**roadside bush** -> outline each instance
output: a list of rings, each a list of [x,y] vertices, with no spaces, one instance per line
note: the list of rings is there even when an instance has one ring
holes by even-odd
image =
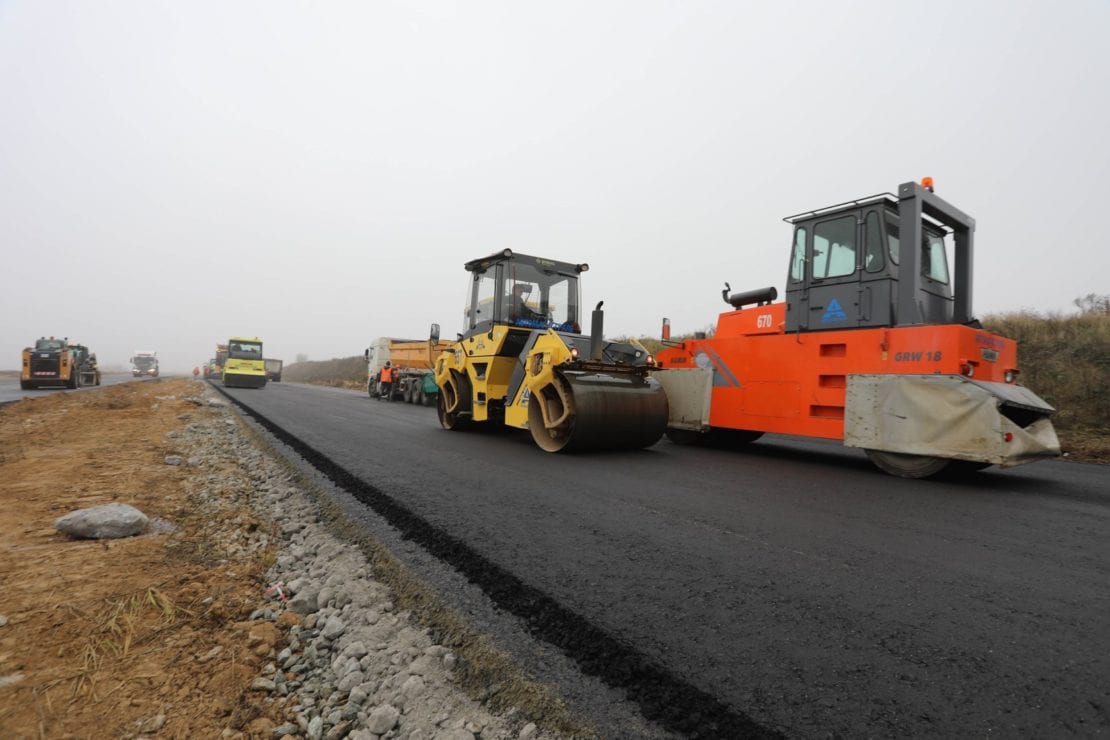
[[[366,386],[367,366],[366,361],[362,355],[321,361],[312,361],[296,362],[283,368],[283,381],[310,383],[341,387],[353,387],[360,388]]]
[[[986,316],[982,320],[985,329],[1018,341],[1018,364],[1022,372],[1018,380],[1058,409],[1053,422],[1064,437],[1072,431],[1099,432],[1110,436],[1110,315],[1091,312],[1069,315],[1022,312]]]

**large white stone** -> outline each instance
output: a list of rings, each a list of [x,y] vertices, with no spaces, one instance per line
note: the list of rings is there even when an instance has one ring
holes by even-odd
[[[148,525],[148,517],[135,507],[120,503],[114,503],[74,511],[55,520],[54,526],[57,530],[72,537],[88,539],[107,539],[127,537],[143,533]]]

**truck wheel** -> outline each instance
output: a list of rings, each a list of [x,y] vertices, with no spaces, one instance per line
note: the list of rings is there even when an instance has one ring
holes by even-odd
[[[70,378],[66,381],[65,386],[70,389],[77,389],[80,385],[80,371],[74,368],[71,368],[71,373]]]
[[[873,464],[888,474],[904,478],[928,478],[937,475],[946,469],[953,461],[949,459],[930,456],[896,453],[871,449],[865,449],[866,454]]]
[[[33,390],[36,388],[35,384],[31,381],[21,379],[20,384],[21,390]]]
[[[421,406],[425,405],[425,395],[423,390],[422,383],[416,386],[414,390],[414,396],[413,403]]]
[[[438,393],[423,393],[423,405],[427,407],[436,405]]]

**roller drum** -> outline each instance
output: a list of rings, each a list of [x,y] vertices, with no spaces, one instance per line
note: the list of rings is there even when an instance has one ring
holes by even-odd
[[[549,452],[644,448],[655,444],[665,431],[668,418],[667,398],[662,386],[654,379],[631,375],[576,371],[567,371],[554,375],[561,388],[549,386],[532,395],[529,404],[529,428],[537,445]],[[545,404],[547,409],[546,422],[541,404]]]

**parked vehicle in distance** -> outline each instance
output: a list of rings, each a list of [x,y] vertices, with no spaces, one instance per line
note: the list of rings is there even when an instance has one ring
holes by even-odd
[[[156,352],[136,350],[130,359],[131,367],[131,372],[133,377],[141,377],[145,376],[158,377],[159,373],[159,365]]]
[[[436,356],[450,344],[438,340],[439,325],[433,325],[430,340],[414,340],[380,337],[374,340],[364,353],[367,363],[367,392],[372,397],[383,397],[387,400],[398,400],[428,406],[435,405],[438,391],[432,370]],[[381,372],[388,362],[393,378],[387,390],[381,380]]]
[[[101,378],[95,353],[90,352],[88,346],[70,343],[67,338],[41,337],[34,346],[23,349],[20,385],[22,390],[29,390],[45,387],[63,387],[72,389],[85,385],[100,385]]]
[[[280,382],[281,380],[283,365],[283,360],[270,358],[263,359],[267,380],[274,382]]]

